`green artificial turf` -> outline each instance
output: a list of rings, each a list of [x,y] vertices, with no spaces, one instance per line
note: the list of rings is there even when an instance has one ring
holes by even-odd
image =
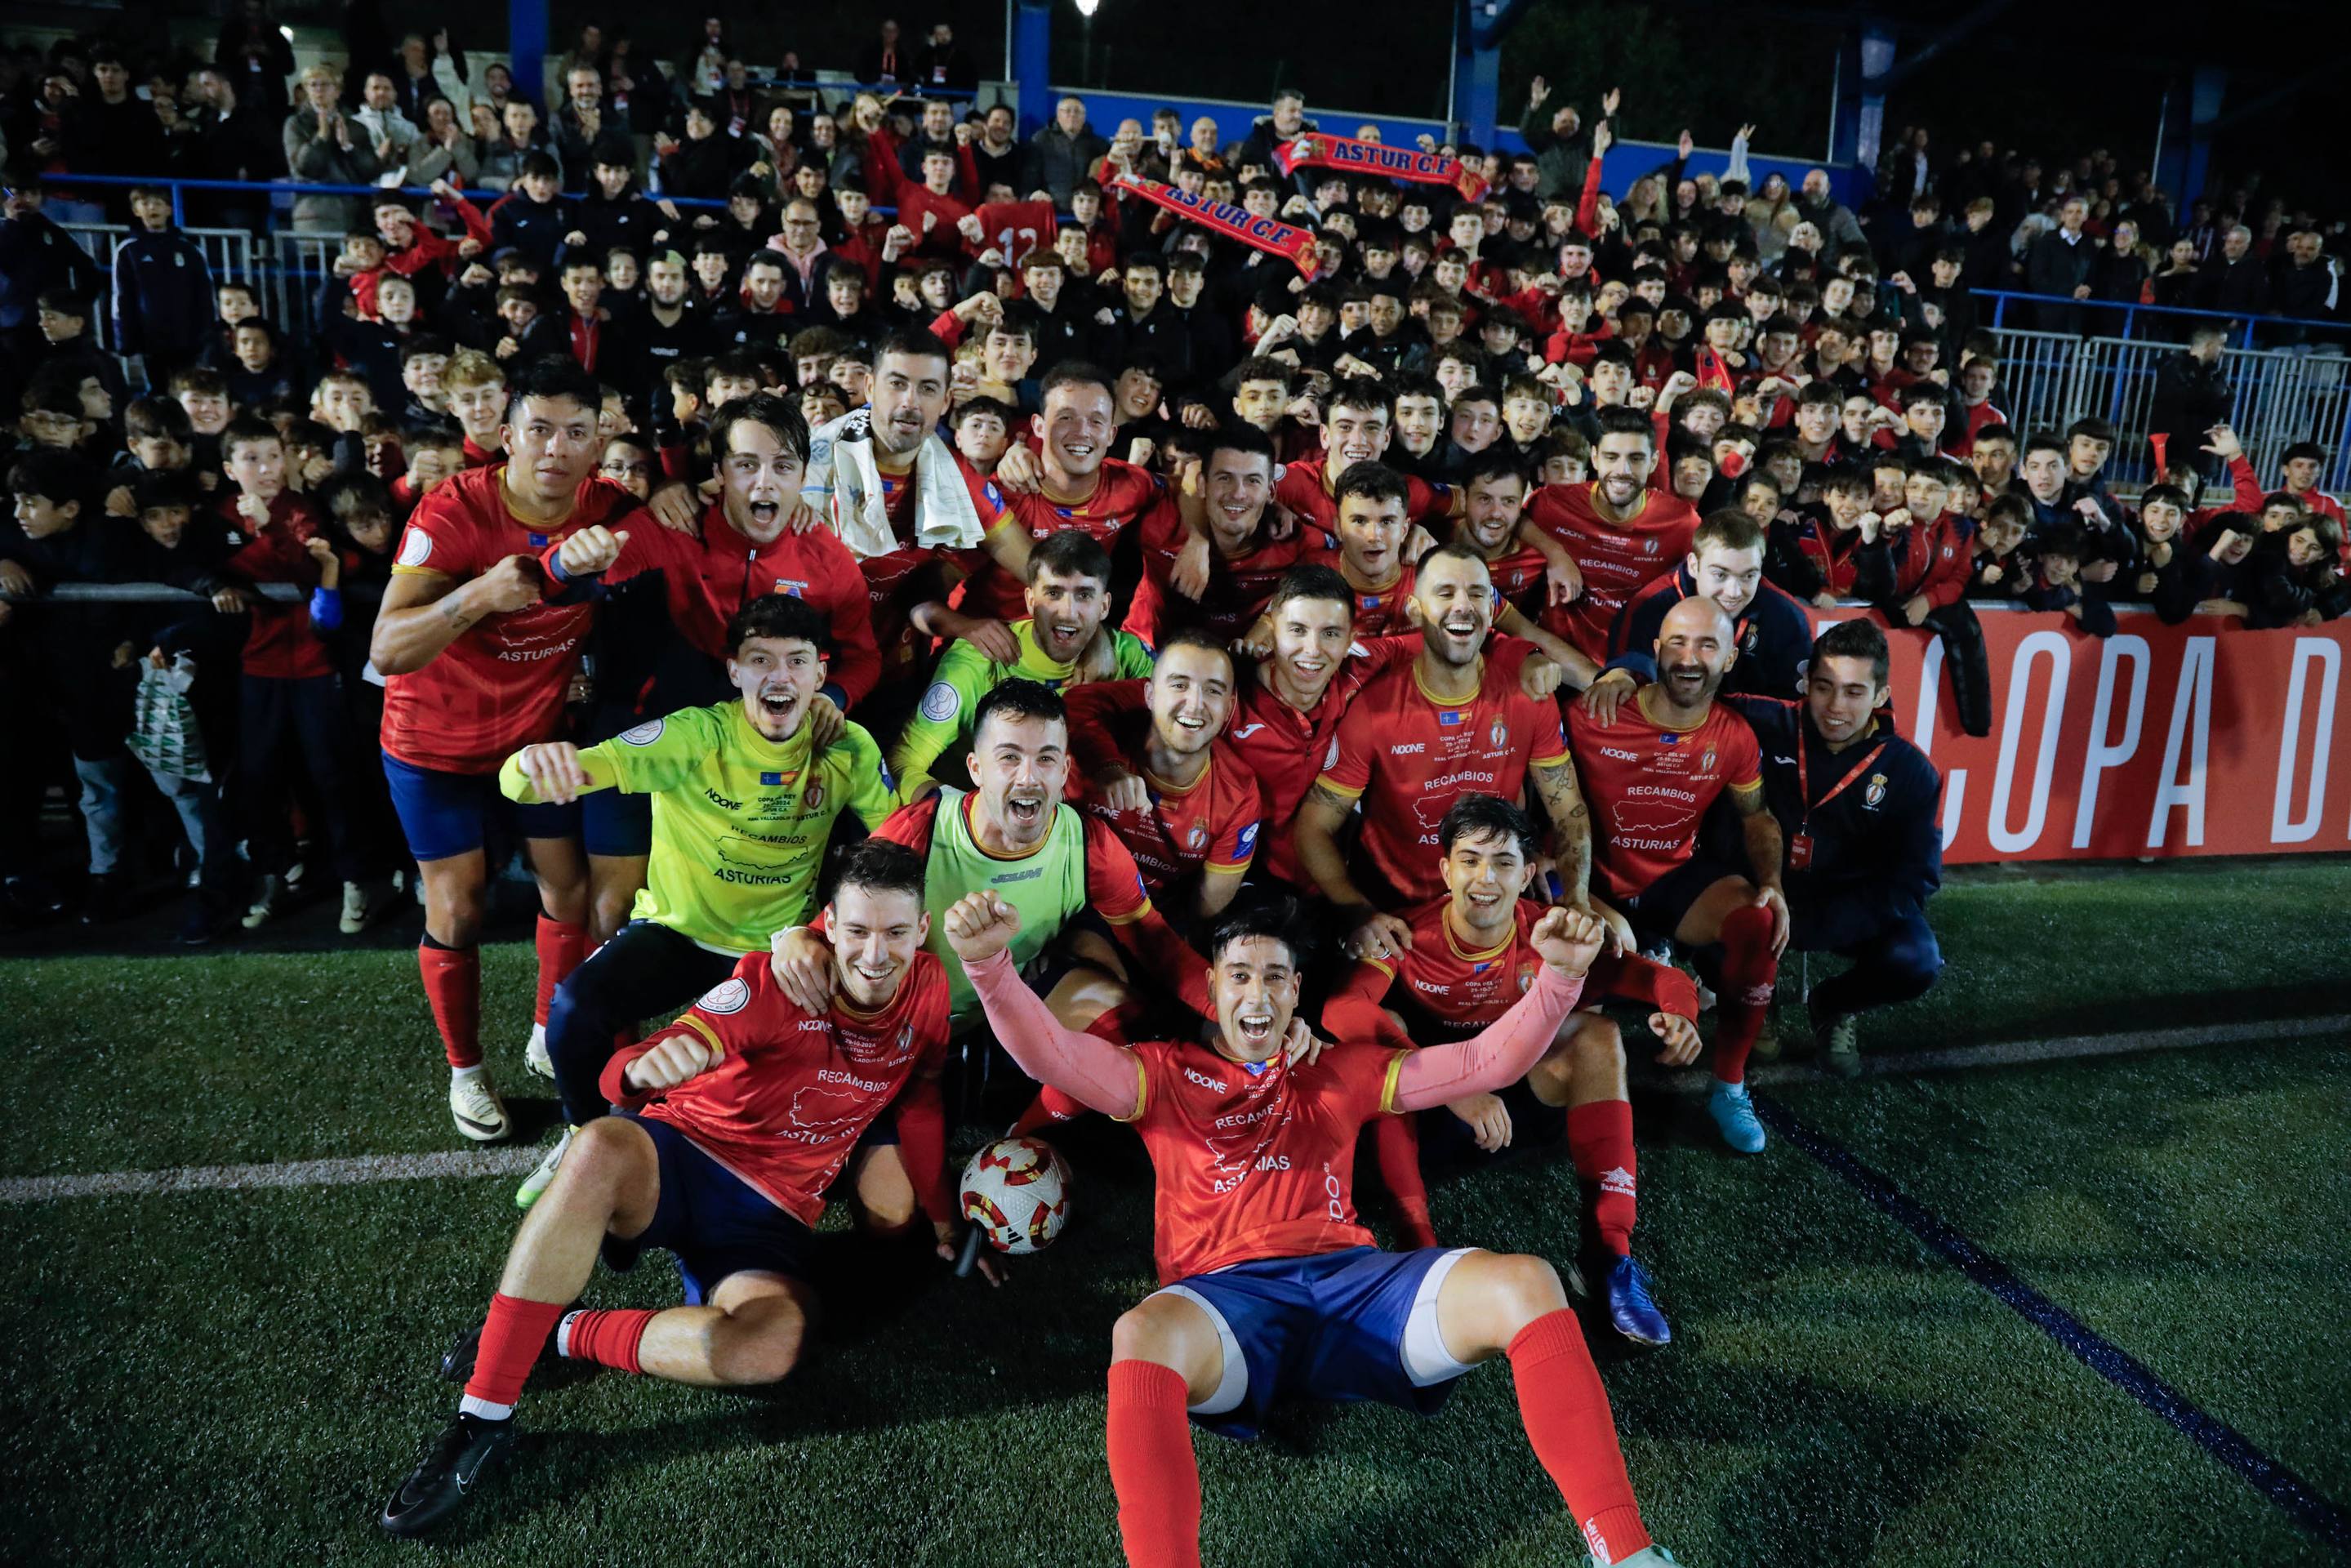
[[[372,1513],[455,1397],[432,1364],[485,1302],[513,1223],[510,1177],[61,1200],[0,1207],[0,1287],[19,1350],[0,1400],[0,1449],[14,1484],[0,1549],[8,1563],[226,1563],[1084,1564],[1117,1562],[1114,1507],[1102,1460],[1102,1379],[1112,1320],[1149,1289],[1147,1176],[1130,1134],[1098,1121],[1071,1133],[1078,1219],[998,1292],[840,1234],[820,1242],[829,1317],[819,1351],[793,1380],[757,1398],[603,1375],[549,1380],[526,1396],[526,1444],[444,1542],[424,1549],[381,1539]],[[1722,1153],[1695,1102],[1641,1095],[1641,1250],[1677,1330],[1673,1347],[1630,1354],[1602,1323],[1592,1333],[1648,1521],[1686,1564],[2324,1562],[2325,1550],[2261,1494],[1949,1265],[1785,1139],[1750,1161]],[[2351,1388],[2338,1329],[2351,1305],[2351,1056],[2339,1038],[1781,1089],[1779,1100],[2338,1502],[2351,1495],[2341,1427]],[[0,970],[18,1081],[5,1175],[40,1174],[450,1148],[430,1035],[406,951],[14,960]],[[2313,862],[2231,873],[2160,870],[2082,882],[2007,879],[1951,888],[1935,908],[1952,972],[1930,998],[1871,1028],[1872,1042],[1939,1044],[2283,1011],[2304,987],[2351,980],[2343,944],[2294,935],[2277,909],[2345,907],[2351,869]],[[1579,1564],[1577,1534],[1520,1437],[1507,1367],[1473,1374],[1435,1420],[1370,1406],[1289,1409],[1259,1445],[1200,1438],[1207,1561],[1225,1564]],[[1434,1216],[1445,1240],[1572,1257],[1578,1200],[1563,1159],[1538,1152],[1435,1182]],[[528,999],[527,948],[487,951],[488,1040],[516,1087]],[[673,1301],[675,1275],[656,1257],[589,1288],[600,1306]],[[2065,997],[2036,1028],[2032,996]]]

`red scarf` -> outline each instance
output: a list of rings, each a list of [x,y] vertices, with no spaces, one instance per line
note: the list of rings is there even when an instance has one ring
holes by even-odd
[[[1122,173],[1113,181],[1113,187],[1127,191],[1217,233],[1259,250],[1287,257],[1302,272],[1311,274],[1314,267],[1314,239],[1309,231],[1271,219],[1255,217],[1241,207],[1212,202],[1158,183]]]
[[[1482,200],[1489,184],[1483,175],[1467,169],[1457,158],[1317,131],[1304,134],[1273,152],[1274,162],[1285,175],[1302,166],[1331,167],[1353,172],[1374,174],[1413,183],[1450,185],[1463,200],[1473,203]]]

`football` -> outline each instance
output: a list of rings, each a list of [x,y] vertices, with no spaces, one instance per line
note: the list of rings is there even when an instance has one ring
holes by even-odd
[[[1034,1137],[1006,1137],[984,1146],[969,1161],[961,1177],[959,1199],[963,1215],[997,1251],[1018,1254],[1034,1253],[1050,1245],[1061,1231],[1069,1215],[1071,1178],[1068,1166],[1051,1145]]]

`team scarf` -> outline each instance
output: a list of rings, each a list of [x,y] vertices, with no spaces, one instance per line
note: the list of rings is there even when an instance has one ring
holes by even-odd
[[[1121,172],[1113,183],[1212,231],[1252,247],[1288,258],[1302,272],[1311,274],[1315,267],[1314,238],[1309,231],[1270,218],[1259,218],[1241,207],[1210,201],[1155,182]]]
[[[1274,162],[1285,175],[1302,166],[1326,167],[1416,183],[1450,185],[1465,202],[1481,202],[1489,185],[1484,176],[1465,167],[1458,158],[1316,131],[1306,133],[1273,152]]]

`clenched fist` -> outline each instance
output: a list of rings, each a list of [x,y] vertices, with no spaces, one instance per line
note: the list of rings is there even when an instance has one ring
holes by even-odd
[[[1531,943],[1548,965],[1570,978],[1582,979],[1607,941],[1607,928],[1599,918],[1587,911],[1565,906],[1554,906],[1544,913],[1531,934]]]
[[[582,529],[567,538],[559,548],[557,560],[565,575],[573,578],[599,575],[613,565],[629,537],[628,530],[611,531],[600,525]]]
[[[624,1075],[631,1087],[640,1091],[664,1090],[682,1084],[709,1069],[718,1058],[707,1041],[693,1030],[683,1030],[658,1039],[646,1051],[630,1063]]]
[[[967,895],[947,909],[945,919],[949,946],[966,965],[988,959],[1004,951],[1020,928],[1020,916],[1013,906],[994,892],[981,891]]]

